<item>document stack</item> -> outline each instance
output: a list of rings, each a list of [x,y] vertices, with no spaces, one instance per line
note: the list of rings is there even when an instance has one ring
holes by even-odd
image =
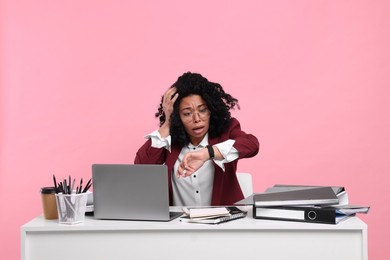
[[[368,213],[370,207],[351,205],[348,204],[348,195],[344,187],[316,186],[279,185],[274,185],[273,187],[269,188],[263,193],[257,193],[253,195],[253,217],[257,219],[263,219],[291,221],[331,224],[336,224],[353,216],[358,213]]]
[[[181,222],[193,223],[208,224],[218,224],[245,217],[247,214],[247,212],[233,206],[227,207],[220,207],[198,208],[182,208],[185,214],[179,218]]]

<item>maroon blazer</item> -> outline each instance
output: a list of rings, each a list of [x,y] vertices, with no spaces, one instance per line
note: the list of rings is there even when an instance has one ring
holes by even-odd
[[[213,188],[211,205],[231,205],[244,198],[243,194],[239,185],[236,173],[238,160],[235,160],[229,163],[225,163],[225,172],[218,166],[214,162],[215,170]],[[172,145],[171,152],[164,148],[153,148],[151,145],[151,141],[149,138],[142,147],[138,150],[134,162],[136,164],[166,164],[168,168],[169,191],[170,205],[172,205],[173,197],[171,178],[171,173],[181,151],[182,147]],[[239,159],[244,158],[249,158],[255,156],[259,150],[259,143],[256,137],[241,130],[240,124],[237,119],[232,118],[229,128],[220,136],[216,138],[209,138],[208,143],[212,145],[231,139],[235,140],[233,147],[239,151]]]

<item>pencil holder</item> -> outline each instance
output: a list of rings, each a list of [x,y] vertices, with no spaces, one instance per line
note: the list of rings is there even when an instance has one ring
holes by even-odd
[[[56,199],[58,214],[59,223],[64,224],[75,224],[84,222],[85,218],[85,214],[88,196],[88,193],[83,193],[75,194],[77,193],[68,194],[64,194],[60,193],[56,195]]]

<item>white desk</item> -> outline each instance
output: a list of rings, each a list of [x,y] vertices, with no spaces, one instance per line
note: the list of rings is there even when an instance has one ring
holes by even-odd
[[[276,221],[256,220],[249,216],[245,218],[217,225],[183,223],[176,219],[170,222],[115,221],[99,220],[87,217],[85,223],[79,224],[73,226],[60,224],[56,220],[48,221],[41,216],[32,220],[21,227],[21,260],[37,259],[41,260],[50,259],[62,260],[89,259],[195,259],[242,259],[327,259],[351,259],[367,260],[368,256],[367,245],[367,225],[356,216],[336,225],[316,224]]]

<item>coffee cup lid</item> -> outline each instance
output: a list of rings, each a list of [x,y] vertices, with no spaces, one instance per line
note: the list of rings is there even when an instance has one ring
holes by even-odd
[[[44,194],[52,194],[56,193],[55,187],[42,187],[41,189],[41,193]]]

